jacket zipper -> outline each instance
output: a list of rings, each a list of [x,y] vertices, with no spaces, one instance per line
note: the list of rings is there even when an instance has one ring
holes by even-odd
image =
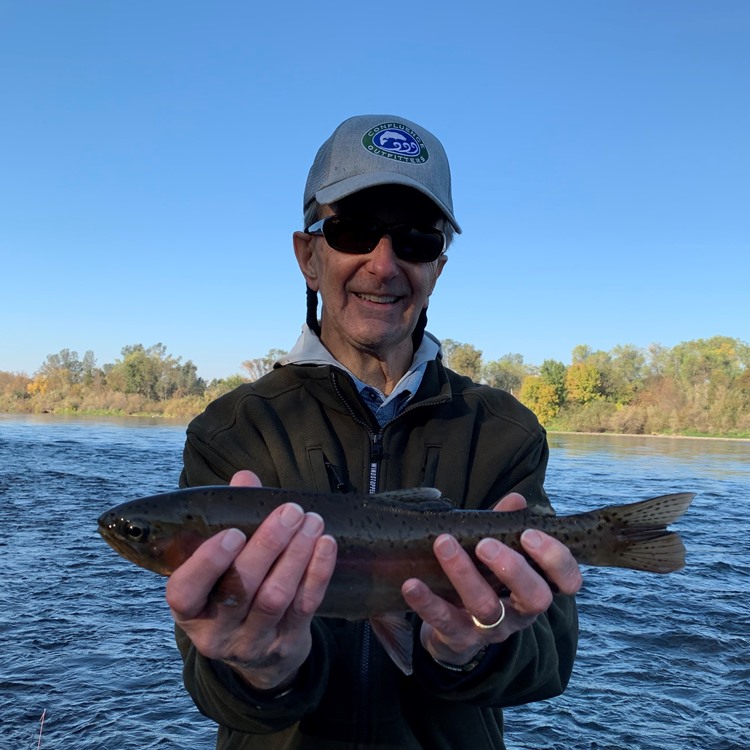
[[[362,730],[363,747],[368,746],[367,741],[372,735],[371,729],[372,713],[369,707],[373,703],[371,694],[372,688],[370,673],[370,659],[372,640],[372,630],[369,621],[365,620],[362,625],[362,649],[360,665],[360,694],[362,698],[363,714],[367,720]],[[375,432],[370,429],[370,464],[368,490],[368,494],[376,494],[378,490],[379,473],[380,463],[382,456],[382,432]]]
[[[380,462],[382,458],[382,432],[371,432],[370,437],[371,442],[370,449],[370,466],[368,490],[368,494],[376,494],[378,490],[379,468]]]
[[[370,463],[368,481],[368,494],[376,494],[378,490],[380,466],[383,454],[382,441],[383,428],[375,430],[363,419],[358,415],[344,396],[339,386],[336,372],[331,371],[330,377],[333,389],[339,399],[346,408],[354,422],[361,425],[366,431],[370,440]],[[363,748],[368,747],[368,740],[372,736],[370,724],[371,720],[371,714],[368,708],[371,702],[370,658],[372,639],[372,631],[369,621],[365,621],[362,625],[362,650],[360,662],[359,681],[359,693],[362,700],[362,706],[361,713],[367,721],[362,728],[359,746]],[[416,404],[409,404],[398,416],[423,406],[438,405],[444,402],[444,398],[433,398]]]
[[[359,713],[366,720],[363,724],[358,743],[363,748],[368,746],[368,741],[371,736],[369,707],[371,703],[370,656],[371,652],[372,632],[369,621],[363,621],[362,626],[362,650],[360,658],[359,681],[360,709]],[[333,388],[337,396],[344,405],[354,421],[364,427],[370,440],[370,463],[368,481],[368,494],[377,494],[378,488],[380,462],[382,459],[382,430],[375,431],[367,422],[357,415],[339,388],[338,379],[335,372],[331,372],[331,380]]]

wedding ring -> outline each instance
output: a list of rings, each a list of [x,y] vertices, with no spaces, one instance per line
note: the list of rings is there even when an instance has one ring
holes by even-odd
[[[506,610],[502,600],[498,599],[501,609],[500,614],[498,618],[495,622],[491,624],[487,624],[483,623],[477,619],[474,615],[471,615],[471,619],[476,627],[485,630],[493,629],[501,624],[505,618],[506,614]]]

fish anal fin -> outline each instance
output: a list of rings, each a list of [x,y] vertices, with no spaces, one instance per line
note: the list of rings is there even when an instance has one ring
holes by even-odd
[[[373,631],[385,650],[393,661],[406,676],[411,675],[413,671],[413,630],[411,622],[405,618],[404,613],[391,613],[370,618],[370,624]]]

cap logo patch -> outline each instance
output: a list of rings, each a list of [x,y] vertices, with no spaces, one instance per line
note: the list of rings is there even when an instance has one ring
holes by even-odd
[[[369,152],[382,157],[404,162],[418,164],[426,162],[429,157],[425,144],[417,133],[410,128],[401,123],[395,122],[388,122],[379,125],[367,131],[362,139],[362,144]]]

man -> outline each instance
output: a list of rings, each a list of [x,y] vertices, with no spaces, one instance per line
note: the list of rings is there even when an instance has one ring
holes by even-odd
[[[548,451],[545,433],[532,414],[506,393],[470,382],[442,366],[437,340],[424,330],[429,299],[446,264],[445,249],[459,226],[453,214],[449,167],[442,145],[431,133],[404,118],[366,115],[345,120],[321,147],[310,171],[304,195],[305,231],[293,233],[294,252],[308,288],[308,317],[299,342],[272,373],[217,400],[188,427],[182,486],[227,483],[340,493],[343,508],[349,491],[374,492],[433,485],[460,507],[511,510],[533,504],[551,512],[543,487]],[[461,599],[459,607],[439,598],[419,579],[403,581],[404,610],[411,610],[414,637],[413,674],[406,675],[396,667],[366,623],[315,617],[336,562],[336,540],[325,534],[325,520],[290,502],[272,513],[250,540],[238,530],[226,530],[206,542],[169,579],[167,594],[185,664],[185,684],[200,710],[219,724],[217,748],[406,748],[496,750],[503,747],[502,707],[548,698],[564,691],[572,666],[578,633],[574,598],[581,581],[576,563],[564,545],[537,531],[524,532],[523,547],[544,577],[524,557],[492,539],[481,540],[475,553],[510,593],[500,600],[455,539],[446,533],[435,540],[434,553]],[[230,566],[243,594],[222,599],[209,593]],[[323,299],[320,320],[317,315],[318,294]]]

